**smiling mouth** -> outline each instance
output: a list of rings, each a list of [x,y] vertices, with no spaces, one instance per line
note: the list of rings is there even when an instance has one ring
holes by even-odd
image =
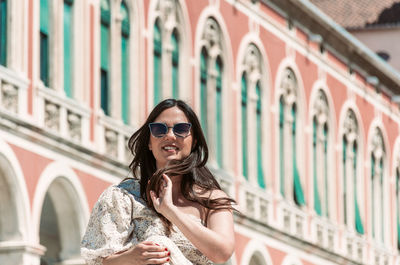
[[[169,152],[174,151],[178,151],[178,148],[175,146],[166,146],[162,147],[162,149]]]

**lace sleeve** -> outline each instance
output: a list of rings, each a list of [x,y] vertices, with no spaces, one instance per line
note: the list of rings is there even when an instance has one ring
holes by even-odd
[[[132,246],[132,242],[129,242],[128,238],[134,228],[131,222],[133,205],[134,201],[128,194],[116,186],[112,186],[104,191],[93,208],[85,234],[81,243],[81,252],[82,256],[86,261],[88,265],[95,265],[102,264],[102,259],[114,253],[126,250]]]

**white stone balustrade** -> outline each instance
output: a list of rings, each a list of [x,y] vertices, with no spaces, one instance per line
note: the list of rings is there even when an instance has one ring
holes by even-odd
[[[98,122],[97,127],[98,136],[97,140],[99,144],[100,149],[100,153],[105,155],[124,164],[130,163],[132,158],[131,152],[128,148],[128,140],[135,130],[134,128],[126,125],[120,120],[115,119],[107,116],[101,115]]]
[[[27,113],[27,90],[29,82],[25,79],[21,77],[16,73],[11,70],[4,67],[0,65],[0,110],[12,115],[16,115],[20,118],[25,118]]]
[[[287,233],[300,239],[305,239],[306,227],[306,220],[307,215],[305,211],[304,211],[292,202],[282,199],[278,204],[278,228],[282,230],[285,233]]]
[[[77,102],[73,99],[67,98],[63,94],[58,91],[53,90],[40,85],[38,88],[35,107],[37,110],[38,125],[48,131],[56,135],[65,139],[87,147],[89,147],[89,129],[90,109]]]
[[[256,220],[264,224],[271,225],[272,221],[272,196],[265,190],[259,187],[249,184],[251,183],[244,182],[240,184],[239,193],[239,202],[240,208],[246,216]]]
[[[338,248],[337,249],[338,235],[338,227],[331,223],[329,219],[322,217],[318,216],[314,216],[311,223],[311,227],[312,239],[314,244],[320,247],[328,250],[332,252],[336,252]]]

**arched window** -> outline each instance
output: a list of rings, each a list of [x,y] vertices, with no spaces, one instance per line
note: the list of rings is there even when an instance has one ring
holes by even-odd
[[[110,75],[110,62],[109,64],[110,56],[110,24],[111,20],[110,15],[110,6],[108,0],[101,0],[101,61],[101,83],[100,81],[101,87],[101,107],[105,114],[109,115],[111,110],[110,107],[111,98],[109,85],[110,79],[109,81]]]
[[[50,86],[49,85],[49,23],[50,19],[49,4],[49,0],[40,0],[40,78],[46,87]]]
[[[279,161],[280,181],[280,191],[282,196],[285,196],[285,162],[284,164],[285,159],[284,148],[285,144],[284,139],[284,125],[285,121],[284,108],[284,98],[280,96],[279,105]]]
[[[357,161],[358,151],[358,124],[354,112],[350,109],[346,115],[344,123],[344,134],[342,140],[343,187],[342,189],[343,209],[343,219],[344,223],[349,229],[353,229],[360,234],[364,234],[364,230],[358,202],[358,192],[357,177],[358,165]]]
[[[221,30],[217,22],[212,18],[208,18],[206,22],[204,30],[202,34],[202,42],[200,58],[200,76],[201,120],[207,139],[208,138],[210,150],[210,160],[214,162],[218,167],[223,167],[224,158],[223,155],[223,122],[222,107],[223,103],[224,59],[222,51]]]
[[[73,97],[73,89],[71,84],[72,76],[72,38],[72,19],[73,0],[64,0],[64,10],[63,14],[64,26],[64,41],[63,45],[64,51],[64,90],[67,97]]]
[[[328,217],[329,215],[329,204],[328,197],[329,199],[328,178],[328,136],[329,128],[328,123],[329,111],[327,99],[325,93],[319,89],[317,98],[314,105],[313,128],[313,169],[314,191],[314,209],[318,215]]]
[[[261,188],[265,188],[264,174],[263,167],[262,145],[262,97],[261,93],[260,84],[258,81],[255,89],[257,97],[256,110],[256,134],[257,156],[257,177],[258,183]]]
[[[222,105],[222,83],[223,69],[223,65],[221,57],[217,57],[215,68],[216,70],[216,105],[216,142],[217,146],[216,151],[216,156],[218,165],[221,167],[223,166],[223,146],[222,141],[223,143],[222,137],[223,133],[222,124],[223,123],[222,118],[222,112],[223,114]]]
[[[154,25],[153,54],[154,58],[154,70],[153,68],[154,74],[154,102],[155,106],[158,102],[160,102],[162,98],[162,38],[161,31],[159,23],[160,23],[158,19],[157,19]]]
[[[262,96],[261,87],[262,69],[261,54],[259,50],[254,44],[250,44],[247,48],[243,62],[243,70],[241,83],[242,133],[242,164],[243,176],[252,183],[257,185],[262,188],[265,188],[263,168],[262,145]]]
[[[172,97],[174,98],[178,98],[179,96],[179,37],[178,32],[175,28],[174,30],[171,37],[172,49]]]
[[[384,192],[383,188],[384,176],[384,167],[385,151],[383,143],[383,139],[381,131],[376,127],[372,141],[371,164],[371,213],[372,235],[375,239],[383,243],[384,241],[384,222],[385,218],[384,205]]]
[[[121,31],[121,107],[122,119],[125,124],[129,124],[130,120],[130,102],[129,79],[129,41],[130,29],[129,12],[127,7],[125,1],[122,0],[120,10],[122,16]]]
[[[247,77],[245,72],[242,76],[241,83],[241,106],[242,112],[241,110],[242,124],[242,171],[243,175],[247,180],[248,178],[248,139],[247,112]]]
[[[292,104],[292,135],[291,139],[292,143],[292,159],[293,165],[292,170],[293,170],[294,192],[294,200],[297,205],[304,205],[305,201],[303,192],[301,184],[300,176],[297,164],[297,112],[297,108],[296,104]]]
[[[6,65],[7,55],[7,0],[0,0],[0,64],[5,66]]]
[[[279,105],[279,131],[280,175],[281,173],[280,179],[281,183],[280,187],[281,193],[285,198],[292,200],[299,206],[304,205],[305,201],[301,183],[300,172],[299,174],[297,159],[298,118],[297,103],[297,94],[298,86],[296,77],[294,73],[290,68],[286,68],[280,86],[280,91],[281,95]]]
[[[208,68],[208,55],[207,51],[204,47],[201,52],[200,59],[200,86],[201,116],[201,123],[206,139],[208,136],[208,123],[207,114],[208,100],[207,90]]]

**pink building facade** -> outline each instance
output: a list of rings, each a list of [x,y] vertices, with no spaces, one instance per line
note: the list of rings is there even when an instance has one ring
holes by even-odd
[[[102,191],[112,183],[117,183],[130,174],[127,168],[131,158],[126,146],[127,139],[143,122],[157,100],[172,97],[183,99],[193,107],[201,119],[211,151],[209,166],[226,192],[236,200],[241,214],[235,215],[236,246],[234,256],[225,264],[240,265],[288,265],[355,264],[399,265],[400,227],[400,114],[399,109],[400,75],[344,30],[307,1],[274,0],[268,1],[233,0],[109,0],[62,1],[0,0],[3,31],[0,31],[5,55],[0,70],[0,263],[28,265],[51,264],[85,264],[80,255],[79,244],[93,206]]]

